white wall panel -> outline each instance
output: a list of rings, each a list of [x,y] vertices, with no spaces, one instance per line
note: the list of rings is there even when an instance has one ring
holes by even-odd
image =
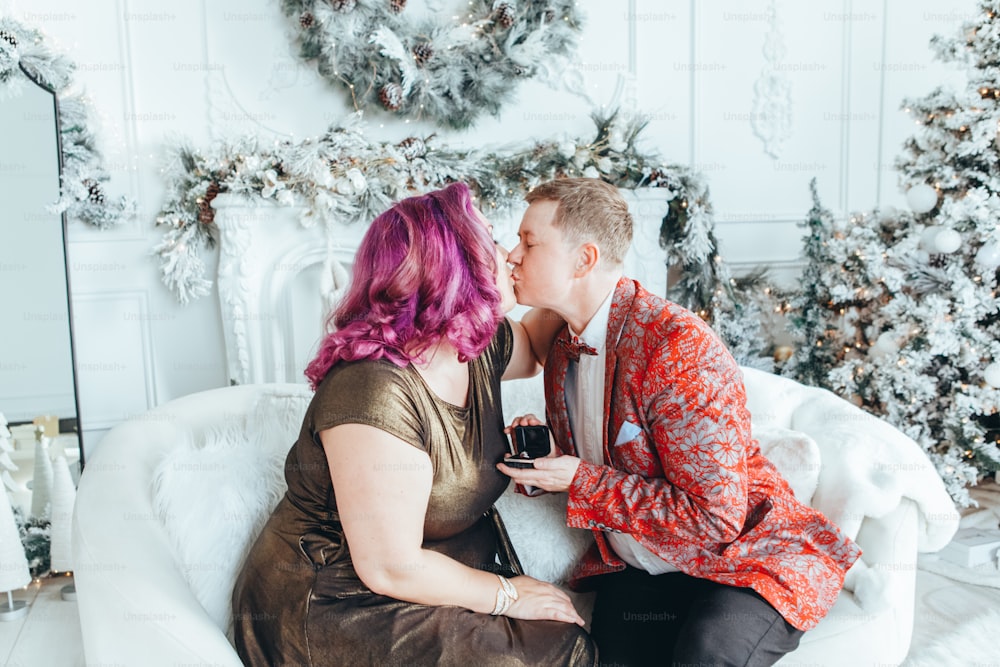
[[[667,162],[691,164],[692,158],[691,148],[692,102],[690,93],[692,81],[691,69],[693,36],[691,3],[685,2],[662,2],[655,0],[635,0],[628,14],[634,42],[631,47],[634,52],[636,99],[636,108],[624,110],[648,119],[649,123],[643,133],[645,137],[644,147],[659,153]],[[712,169],[721,165],[698,165]]]
[[[152,326],[158,319],[171,316],[150,311],[145,292],[121,290],[112,292],[74,293],[74,327],[77,355],[77,369],[81,423],[86,447],[93,444],[88,436],[88,432],[106,429],[130,417],[141,414],[157,403],[153,377],[155,369],[152,350]]]

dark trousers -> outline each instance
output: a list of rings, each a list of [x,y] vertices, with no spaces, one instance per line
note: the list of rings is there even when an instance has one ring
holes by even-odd
[[[597,594],[593,615],[591,634],[598,647],[601,665],[616,667],[643,667],[647,665],[679,667],[767,667],[797,647],[803,632],[793,627],[763,598],[752,589],[727,586],[677,573],[653,576],[641,570],[629,567],[623,572],[597,577],[595,583]]]

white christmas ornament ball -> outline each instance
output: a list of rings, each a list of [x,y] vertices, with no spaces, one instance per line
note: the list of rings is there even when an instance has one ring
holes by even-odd
[[[950,229],[944,229],[934,236],[934,247],[937,252],[946,254],[954,252],[960,248],[962,239],[960,234],[954,230]]]
[[[918,184],[908,190],[906,196],[907,202],[913,212],[920,214],[931,211],[937,205],[938,197],[938,192],[932,187],[925,184]]]
[[[934,240],[938,233],[944,229],[943,227],[934,225],[928,225],[920,234],[920,242],[922,247],[928,250],[935,250]]]
[[[1000,361],[992,363],[984,369],[984,378],[989,385],[995,388],[1000,388]]]
[[[881,333],[873,345],[870,353],[874,356],[893,355],[899,351],[899,346],[894,333],[889,331]]]
[[[1000,267],[1000,242],[992,240],[982,246],[975,256],[975,263],[982,268],[989,269]]]

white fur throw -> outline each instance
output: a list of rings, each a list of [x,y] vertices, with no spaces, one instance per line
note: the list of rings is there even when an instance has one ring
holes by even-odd
[[[573,565],[581,558],[593,541],[590,530],[569,528],[566,524],[566,508],[567,496],[563,493],[545,493],[535,497],[528,497],[515,491],[513,482],[495,504],[502,518],[526,574],[541,580],[559,584],[567,582]]]
[[[937,551],[950,541],[958,527],[959,515],[931,461],[915,442],[887,423],[838,398],[805,402],[797,412],[793,427],[811,433],[820,449],[823,461],[820,483],[811,504],[836,523],[852,538],[856,537],[865,517],[881,517],[898,507],[903,498],[909,498],[918,505],[918,552]]]
[[[813,439],[804,433],[774,426],[753,427],[753,437],[758,440],[763,455],[773,464],[791,487],[797,499],[804,504],[810,504],[818,483],[821,465],[820,452],[819,447]]]
[[[203,441],[190,440],[171,450],[158,465],[153,478],[153,505],[172,543],[177,561],[195,596],[219,627],[227,631],[231,620],[231,592],[247,552],[286,488],[283,473],[284,457],[297,436],[310,394],[304,387],[302,393],[264,393],[250,413],[221,420],[222,426],[208,433]]]
[[[998,646],[997,631],[1000,626],[1000,612],[994,609],[985,611],[980,615],[963,622],[954,630],[922,648],[915,648],[903,663],[903,667],[979,666],[988,667],[997,664],[997,657],[1000,653]]]

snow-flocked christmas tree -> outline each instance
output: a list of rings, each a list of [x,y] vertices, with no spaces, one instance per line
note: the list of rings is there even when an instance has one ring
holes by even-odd
[[[11,461],[9,453],[14,450],[9,440],[11,436],[5,416],[0,412],[0,468],[2,472],[3,481],[0,485],[0,592],[6,592],[6,602],[0,604],[0,620],[9,620],[20,617],[26,612],[25,603],[21,601],[13,601],[9,591],[26,586],[32,580],[27,559],[20,537],[18,523],[7,492],[8,488],[13,489],[14,483],[9,474],[9,470],[16,470],[16,465]]]
[[[12,493],[17,489],[17,485],[10,473],[16,471],[18,467],[11,458],[10,453],[15,450],[11,442],[12,435],[8,427],[8,423],[4,414],[0,411],[0,481],[0,490]]]
[[[896,164],[912,213],[886,210],[856,215],[841,224],[816,201],[806,223],[807,287],[797,302],[795,328],[800,337],[798,350],[785,371],[801,380],[828,387],[886,419],[916,440],[929,453],[954,500],[962,506],[972,503],[966,488],[1000,467],[1000,303],[997,298],[1000,251],[1000,0],[980,0],[981,15],[964,26],[958,38],[935,37],[931,43],[939,58],[969,66],[968,89],[959,93],[938,88],[923,98],[903,101],[920,128],[907,142]]]

